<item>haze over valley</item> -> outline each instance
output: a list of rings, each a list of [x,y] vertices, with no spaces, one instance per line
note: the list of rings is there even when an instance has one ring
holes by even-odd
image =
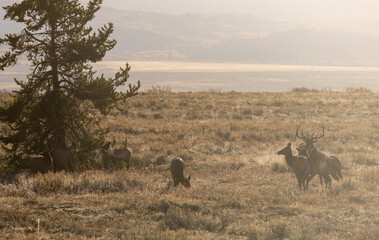
[[[100,26],[101,23],[112,21],[115,25],[114,37],[118,40],[118,44],[106,59],[131,60],[168,60],[187,61],[248,62],[298,64],[333,65],[379,65],[379,32],[365,32],[359,29],[354,29],[350,26],[334,24],[328,26],[308,25],[247,14],[226,13],[214,14],[178,14],[135,12],[113,9],[104,7],[95,20],[95,25]]]
[[[288,74],[278,78],[282,81],[292,81],[291,86],[299,83],[303,86],[341,90],[347,87],[356,86],[368,87],[375,91],[379,90],[379,75],[377,69],[379,65],[379,38],[378,17],[368,10],[376,4],[371,1],[363,1],[359,9],[354,1],[346,1],[350,8],[334,1],[329,4],[310,1],[311,7],[303,8],[303,12],[295,11],[296,6],[303,4],[296,0],[287,1],[287,5],[275,5],[281,11],[275,10],[273,1],[261,4],[256,1],[249,3],[243,0],[237,1],[234,6],[227,1],[219,1],[218,7],[210,1],[204,2],[189,1],[186,6],[167,0],[159,4],[147,0],[136,3],[132,1],[106,1],[92,23],[96,29],[109,22],[113,22],[115,26],[113,38],[117,40],[117,46],[108,53],[100,65],[107,65],[105,74],[112,74],[112,69],[115,61],[121,61],[116,65],[121,66],[126,62],[139,62],[138,67],[131,63],[132,69],[131,75],[133,80],[133,71],[139,72],[137,75],[150,84],[172,84],[162,72],[183,72],[176,81],[218,81],[220,75],[214,75],[205,79],[190,79],[186,70],[182,71],[172,62],[181,62],[192,66],[191,72],[240,72],[234,68],[235,64],[248,64],[253,65],[266,64],[266,69],[277,65],[305,65],[308,78],[298,79],[303,73],[288,79]],[[324,85],[316,80],[321,76],[313,66],[329,66],[366,67],[358,73],[354,68],[338,69],[337,72],[346,71],[343,75],[346,81],[333,73],[326,75],[328,79]],[[2,20],[0,24],[0,35],[19,31],[20,27],[16,23]],[[13,71],[9,69],[5,72],[0,73],[0,88],[9,88],[13,81]],[[150,78],[155,69],[148,69],[152,62],[158,62],[165,65],[154,78],[148,79],[146,73],[143,77],[140,72],[147,72]],[[18,66],[16,75],[28,72],[27,68]],[[242,72],[257,72],[255,67],[243,67]],[[254,73],[243,80],[254,85]],[[263,88],[250,87],[246,89],[253,91],[271,89],[267,86]],[[217,63],[223,66],[215,69],[211,63]],[[175,90],[190,90],[193,88],[176,88],[173,84]],[[4,0],[2,5],[11,4],[11,0]],[[0,54],[5,52],[5,47],[0,45]],[[231,78],[238,79],[244,78],[239,74]],[[204,88],[211,88],[212,84],[205,84]],[[359,11],[367,11],[367,15],[362,15]],[[272,72],[281,71],[273,67]],[[229,81],[233,79],[224,79],[220,82]],[[336,9],[335,14],[329,7]],[[304,71],[301,66],[297,71]],[[0,16],[5,12],[0,10]],[[231,90],[222,87],[221,90]],[[317,74],[312,75],[309,70]]]

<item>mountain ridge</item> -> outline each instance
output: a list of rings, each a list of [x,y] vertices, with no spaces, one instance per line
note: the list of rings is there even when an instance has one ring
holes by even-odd
[[[359,65],[379,65],[379,36],[346,26],[331,23],[325,26],[316,26],[301,24],[249,14],[223,13],[215,14],[177,14],[129,11],[116,9],[103,6],[90,24],[96,28],[113,21],[115,28],[112,38],[118,41],[116,47],[106,55],[105,60],[130,60],[165,61],[219,61],[273,63],[294,64]],[[0,25],[0,37],[7,33],[16,32],[22,28],[17,23],[1,20]],[[0,15],[5,13],[2,9]]]

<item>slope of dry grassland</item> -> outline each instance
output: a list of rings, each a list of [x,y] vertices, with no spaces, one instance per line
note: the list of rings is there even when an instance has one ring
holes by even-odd
[[[31,176],[22,172],[0,186],[0,238],[11,239],[350,239],[379,239],[379,163],[378,159],[379,139],[379,94],[367,92],[349,93],[322,92],[314,93],[174,93],[157,89],[143,93],[129,101],[122,112],[105,118],[104,123],[112,129],[110,140],[114,137],[120,147],[126,136],[132,153],[132,167],[129,171],[122,169],[109,172],[100,170],[77,173],[60,173]],[[313,179],[307,192],[298,191],[296,178],[285,164],[283,157],[275,154],[290,141],[296,146],[302,142],[294,139],[295,129],[301,122],[303,130],[311,133],[319,131],[321,122],[325,127],[325,137],[315,144],[319,150],[327,154],[338,156],[342,162],[343,181],[333,181],[331,189],[325,190],[320,186],[318,178]],[[192,175],[190,190],[180,187],[174,189],[168,169],[170,161],[174,156],[181,156],[186,163],[185,176]]]

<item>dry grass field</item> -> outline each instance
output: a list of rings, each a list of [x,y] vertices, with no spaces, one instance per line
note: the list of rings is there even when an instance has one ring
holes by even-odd
[[[127,136],[128,146],[132,153],[132,168],[128,170],[122,168],[111,171],[94,170],[74,173],[54,173],[32,176],[26,173],[18,173],[14,179],[0,183],[0,239],[258,239],[262,240],[275,239],[379,239],[379,94],[366,91],[328,92],[250,93],[231,92],[175,93],[157,86],[129,100],[123,112],[106,117],[103,122],[111,128],[110,141],[114,136],[119,147]],[[292,141],[294,154],[301,140],[293,138],[299,123],[304,132],[320,131],[320,124],[325,125],[325,136],[315,144],[320,151],[341,158],[343,179],[338,182],[333,179],[331,189],[321,188],[318,177],[312,179],[308,192],[298,190],[295,174],[287,168],[284,157],[275,153]],[[191,175],[191,188],[180,187],[175,188],[168,169],[171,159],[176,156],[182,157],[186,163],[185,176]]]

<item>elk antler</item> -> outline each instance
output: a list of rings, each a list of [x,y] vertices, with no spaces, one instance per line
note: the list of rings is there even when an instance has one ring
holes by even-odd
[[[324,137],[325,128],[322,124],[322,133],[321,135],[317,135],[313,132],[311,136],[310,137],[308,133],[306,137],[301,131],[299,136],[299,134],[300,124],[297,128],[295,138],[295,140],[297,136],[298,137],[304,141],[308,146],[312,146],[317,140],[323,137]]]
[[[322,124],[322,134],[318,136],[319,135],[316,135],[312,134],[312,140],[320,139],[320,138],[324,137],[324,132],[325,128]]]
[[[123,140],[123,147],[126,149],[127,148],[128,140],[126,135],[124,142]]]
[[[301,136],[299,135],[299,129],[301,125],[300,123],[296,130],[295,141],[297,136],[299,138],[303,140],[309,139],[307,137],[306,138],[302,132],[301,134],[300,132]]]

